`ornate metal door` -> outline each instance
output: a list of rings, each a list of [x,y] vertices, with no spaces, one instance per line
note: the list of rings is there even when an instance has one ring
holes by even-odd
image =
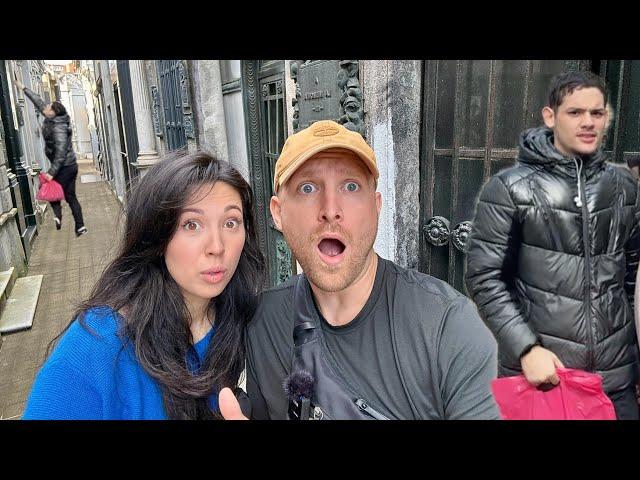
[[[273,194],[273,183],[274,167],[287,135],[286,111],[284,101],[284,61],[242,61],[242,77],[251,169],[251,182],[255,197],[256,213],[261,248],[268,260],[268,277],[269,285],[274,286],[288,279],[294,271],[295,262],[283,236],[276,228],[270,213],[269,206],[270,199]]]
[[[421,207],[420,270],[447,281],[460,291],[464,292],[465,249],[480,188],[489,177],[514,163],[520,131],[542,124],[541,110],[545,102],[548,85],[552,76],[569,68],[589,68],[588,62],[553,60],[494,61],[484,60],[469,61],[439,60],[425,62],[423,115],[420,176],[421,180]]]
[[[116,110],[116,122],[118,130],[120,142],[119,148],[120,152],[120,158],[124,176],[124,183],[125,181],[123,195],[126,195],[130,185],[131,172],[128,159],[123,117],[122,112],[122,108],[120,102],[119,87],[116,83],[114,86],[114,95]]]
[[[168,149],[172,151],[186,146],[186,138],[183,114],[183,101],[188,101],[188,99],[183,99],[181,93],[180,73],[182,68],[182,62],[179,60],[157,60],[157,67],[160,85],[160,93],[164,114],[165,128],[165,132]]]
[[[134,165],[137,159],[139,150],[135,114],[133,103],[133,96],[129,64],[129,60],[118,60],[117,65],[119,89],[119,98],[116,98],[119,104],[120,110],[120,115],[123,124],[125,149],[123,152],[126,158],[126,165],[124,165],[128,172],[129,181],[136,176],[137,170]]]

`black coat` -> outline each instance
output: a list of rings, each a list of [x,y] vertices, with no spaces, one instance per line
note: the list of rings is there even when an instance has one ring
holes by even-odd
[[[633,306],[633,298],[640,243],[640,199],[637,182],[628,170],[606,162],[601,151],[588,158],[564,158],[553,145],[553,132],[545,127],[522,132],[518,164],[493,176],[481,190],[468,248],[466,279],[467,288],[484,320],[498,340],[500,376],[520,373],[520,355],[537,342],[557,354],[566,367],[596,372],[602,375],[605,391],[612,392],[634,385],[637,377],[638,355]]]
[[[71,166],[77,163],[72,144],[72,130],[68,113],[51,118],[45,117],[42,126],[42,132],[45,145],[45,153],[51,164],[47,173],[55,177],[62,167]],[[26,87],[23,92],[29,97],[41,112],[47,104],[35,93]]]

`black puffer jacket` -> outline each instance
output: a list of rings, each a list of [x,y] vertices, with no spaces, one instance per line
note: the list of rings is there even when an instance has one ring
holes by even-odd
[[[631,386],[636,382],[638,357],[633,308],[633,297],[640,242],[640,200],[637,183],[629,171],[606,162],[601,151],[586,159],[564,157],[553,147],[553,132],[545,127],[524,131],[521,138],[518,164],[493,176],[483,188],[478,203],[467,255],[466,285],[482,317],[497,338],[499,349],[500,376],[520,373],[520,356],[531,345],[538,343],[557,354],[566,367],[598,372],[603,377],[604,391],[611,392]]]
[[[65,166],[71,166],[77,163],[72,144],[72,130],[68,114],[64,114],[53,118],[44,118],[42,129],[43,138],[45,142],[45,153],[51,164],[47,173],[55,177],[61,168]],[[37,94],[28,88],[24,88],[24,92],[41,112],[46,104]]]

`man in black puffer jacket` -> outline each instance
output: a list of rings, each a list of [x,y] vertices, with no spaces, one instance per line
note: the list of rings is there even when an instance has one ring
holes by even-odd
[[[64,106],[59,102],[46,103],[34,92],[19,82],[16,77],[14,81],[18,88],[23,90],[25,94],[45,117],[42,126],[42,133],[45,144],[45,153],[51,164],[50,168],[45,175],[48,180],[55,179],[62,186],[66,200],[70,207],[74,218],[76,237],[87,233],[87,229],[84,225],[82,210],[75,193],[75,187],[78,171],[77,161],[72,145],[72,131],[69,117]],[[51,202],[57,229],[61,230],[62,210],[61,201]]]
[[[467,256],[466,285],[482,317],[499,343],[499,376],[523,374],[532,385],[543,386],[558,383],[555,367],[576,368],[602,375],[604,389],[613,402],[619,419],[638,419],[638,405],[635,398],[638,363],[638,347],[634,323],[633,296],[640,244],[640,200],[637,182],[628,170],[606,162],[600,146],[607,126],[606,90],[601,78],[588,72],[572,72],[559,75],[552,80],[548,105],[542,112],[546,127],[527,130],[521,134],[518,164],[493,176],[481,190]]]

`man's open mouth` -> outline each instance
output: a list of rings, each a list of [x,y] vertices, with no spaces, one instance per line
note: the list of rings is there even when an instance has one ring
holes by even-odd
[[[328,238],[320,241],[318,248],[320,252],[329,257],[335,257],[343,253],[346,247],[341,241],[337,239]]]

